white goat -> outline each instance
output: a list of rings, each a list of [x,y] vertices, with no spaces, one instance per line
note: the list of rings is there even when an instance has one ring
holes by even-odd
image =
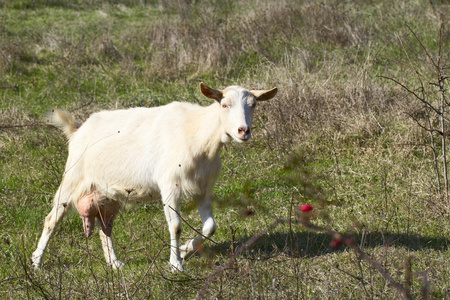
[[[152,108],[134,108],[126,110],[104,111],[91,115],[83,125],[78,124],[69,113],[57,110],[53,111],[51,123],[63,129],[69,140],[69,153],[62,182],[54,198],[53,208],[45,219],[44,228],[37,247],[32,256],[33,265],[39,269],[48,243],[70,206],[76,206],[83,221],[83,227],[87,238],[91,235],[95,218],[98,225],[105,257],[108,264],[116,269],[124,264],[116,257],[111,237],[112,223],[122,203],[141,203],[155,199],[162,199],[165,214],[169,227],[171,243],[170,262],[173,271],[183,270],[182,258],[187,258],[196,251],[206,238],[211,237],[215,231],[216,225],[213,217],[211,199],[213,186],[219,174],[221,166],[219,151],[230,138],[240,143],[248,141],[252,135],[250,130],[254,109],[257,102],[272,99],[276,94],[278,89],[250,91],[238,86],[231,86],[222,91],[210,88],[201,82],[200,87],[201,91],[206,97],[216,100],[214,104],[204,107],[188,103],[174,102],[164,106]],[[203,224],[202,233],[179,248],[179,243],[182,224],[180,217],[180,200],[184,197],[192,197],[196,204]]]

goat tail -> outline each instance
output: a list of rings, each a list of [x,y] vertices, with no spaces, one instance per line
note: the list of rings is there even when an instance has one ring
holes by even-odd
[[[81,123],[77,122],[74,118],[72,114],[66,111],[60,110],[55,108],[52,111],[48,116],[48,122],[49,124],[57,127],[62,130],[69,140],[72,136],[77,130],[81,125]]]

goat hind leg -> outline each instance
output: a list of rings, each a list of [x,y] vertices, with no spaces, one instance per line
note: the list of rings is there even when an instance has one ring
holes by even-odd
[[[62,220],[62,219],[67,212],[69,207],[68,202],[68,197],[63,197],[60,192],[61,189],[59,189],[55,197],[54,205],[51,211],[45,219],[43,231],[38,243],[37,249],[33,252],[31,259],[35,269],[39,269],[41,265],[45,251],[51,238],[52,238],[55,233],[56,228],[58,227]]]
[[[108,265],[115,269],[121,268],[124,264],[123,262],[118,259],[114,249],[110,231],[109,230],[109,234],[105,233],[102,229],[103,226],[102,225],[100,220],[98,220],[97,224],[101,229],[99,233],[105,258],[105,259]],[[111,226],[111,230],[112,230],[112,224]]]
[[[115,269],[121,268],[125,264],[117,258],[113,245],[112,239],[111,237],[112,233],[113,223],[115,217],[119,211],[120,207],[119,202],[107,199],[100,205],[97,217],[97,224],[100,229],[99,233],[105,258],[108,264]]]

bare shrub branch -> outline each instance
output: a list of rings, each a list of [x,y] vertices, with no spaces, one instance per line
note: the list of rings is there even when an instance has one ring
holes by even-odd
[[[441,177],[439,169],[441,169],[444,182],[444,189],[443,202],[447,204],[447,209],[450,209],[448,169],[447,154],[447,124],[449,121],[450,108],[445,96],[447,76],[444,75],[444,69],[441,55],[443,22],[439,28],[438,56],[437,60],[433,59],[429,51],[424,45],[422,41],[408,24],[405,25],[419,44],[423,52],[426,56],[435,73],[435,81],[426,79],[426,76],[420,74],[417,68],[414,64],[401,38],[397,36],[400,45],[409,63],[409,69],[413,71],[420,87],[417,89],[412,89],[405,84],[394,78],[383,76],[381,77],[392,81],[399,86],[415,99],[424,105],[425,115],[425,125],[416,117],[411,114],[408,114],[420,128],[426,131],[430,134],[430,146],[433,151],[433,163],[436,174],[436,180],[441,194],[442,189],[441,186]],[[436,152],[436,135],[440,140],[441,148],[439,156]],[[440,155],[442,157],[441,168],[438,167],[438,161]],[[430,87],[438,87],[437,93]],[[423,85],[425,79],[428,85]],[[438,126],[434,120],[439,120]]]

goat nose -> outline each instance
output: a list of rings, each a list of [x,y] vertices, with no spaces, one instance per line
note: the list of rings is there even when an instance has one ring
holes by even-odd
[[[239,134],[243,134],[248,135],[250,133],[250,129],[247,127],[242,127],[244,126],[238,128],[238,132]]]

